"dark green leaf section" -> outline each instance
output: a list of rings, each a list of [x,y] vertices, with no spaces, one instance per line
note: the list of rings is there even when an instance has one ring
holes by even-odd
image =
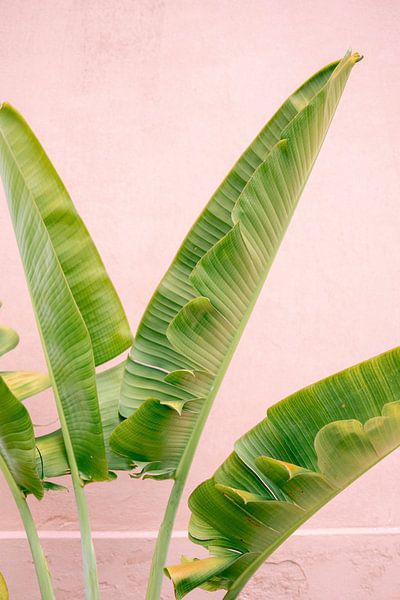
[[[113,449],[143,465],[143,472],[149,474],[154,470],[158,475],[173,476],[190,439],[195,426],[208,410],[272,264],[330,124],[350,72],[359,56],[347,54],[341,62],[327,66],[291,96],[241,158],[213,198],[185,241],[144,315],[128,362],[123,384],[121,411],[127,418],[110,438]],[[151,446],[145,441],[151,437]]]
[[[120,421],[118,410],[120,387],[125,366],[125,362],[97,374],[97,387],[107,460],[109,470],[131,470],[134,466],[130,460],[111,452],[109,445],[109,438],[111,433]],[[37,456],[37,467],[42,479],[57,477],[70,473],[61,430],[57,430],[46,435],[36,438]]]
[[[131,345],[132,338],[129,326],[120,301],[97,250],[82,220],[78,214],[65,187],[39,142],[23,118],[9,104],[2,104],[0,112],[0,143],[2,167],[5,186],[12,205],[18,200],[28,204],[27,197],[33,203],[47,232],[55,254],[90,335],[96,364],[101,364],[120,354]],[[13,190],[10,186],[10,176],[15,187]],[[16,168],[19,172],[12,175],[11,171]]]
[[[43,485],[39,478],[36,467],[35,452],[35,443],[33,427],[28,411],[12,393],[1,376],[0,378],[0,453],[14,479],[23,492],[34,494],[39,500],[43,495]]]
[[[388,352],[318,382],[296,393],[270,408],[265,419],[241,438],[235,446],[235,451],[216,472],[213,478],[201,484],[192,494],[189,503],[192,514],[189,529],[191,540],[208,548],[212,556],[206,559],[188,561],[167,569],[167,573],[174,581],[177,598],[182,598],[200,584],[208,589],[227,589],[226,600],[235,598],[253,573],[278,546],[296,529],[332,498],[368,469],[400,445],[400,348]]]

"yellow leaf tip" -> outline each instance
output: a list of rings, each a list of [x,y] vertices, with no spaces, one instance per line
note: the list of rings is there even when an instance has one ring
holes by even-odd
[[[352,59],[354,63],[355,64],[363,60],[363,58],[365,57],[357,52],[352,55]]]

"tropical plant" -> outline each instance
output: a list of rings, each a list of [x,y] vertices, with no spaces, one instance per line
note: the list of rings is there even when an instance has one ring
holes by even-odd
[[[319,71],[289,97],[237,162],[193,226],[146,309],[129,356],[114,367],[96,373],[96,369],[131,347],[132,338],[124,311],[98,253],[65,188],[34,134],[19,114],[6,103],[0,108],[0,170],[50,375],[22,371],[0,372],[0,466],[19,507],[31,547],[43,599],[53,599],[50,577],[26,499],[28,492],[40,499],[46,490],[61,487],[47,480],[70,473],[80,522],[87,600],[99,598],[96,565],[84,488],[89,482],[115,479],[115,471],[138,469],[131,475],[173,480],[173,486],[155,549],[147,594],[148,600],[159,600],[165,562],[176,511],[204,424],[227,368],[284,235],[325,136],[351,70],[360,56],[349,54]],[[212,479],[198,488],[192,495],[191,538],[208,547],[213,557],[169,568],[167,572],[174,581],[178,598],[200,584],[208,589],[227,588],[227,598],[234,598],[258,565],[305,519],[394,446],[398,413],[396,392],[400,384],[395,350],[293,395],[269,411],[267,419],[240,440],[234,453]],[[61,429],[35,439],[29,414],[21,401],[49,387],[54,393]],[[7,327],[0,328],[0,355],[15,346],[19,337]],[[332,451],[343,458],[343,470],[336,472],[332,461]],[[237,529],[224,530],[224,519],[231,518]],[[0,578],[0,595],[7,588]]]
[[[321,70],[291,95],[246,151],[214,195],[183,243],[169,270],[159,285],[140,323],[124,375],[119,413],[128,418],[116,428],[110,439],[112,449],[140,465],[145,475],[156,478],[173,478],[174,484],[156,545],[147,595],[148,600],[159,598],[166,555],[177,508],[203,427],[228,365],[253,308],[289,223],[325,136],[351,70],[360,57],[349,52],[343,59]]]
[[[97,570],[83,483],[109,479],[102,425],[97,393],[95,367],[115,357],[130,346],[132,339],[129,327],[119,299],[108,277],[98,253],[68,194],[40,144],[20,115],[9,105],[3,104],[0,111],[0,167],[5,190],[46,359],[61,426],[64,446],[75,494],[81,530],[87,597],[98,598]]]

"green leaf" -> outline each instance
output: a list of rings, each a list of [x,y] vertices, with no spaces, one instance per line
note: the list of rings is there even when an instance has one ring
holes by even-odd
[[[0,600],[8,600],[9,598],[8,589],[4,578],[2,574],[0,572]]]
[[[19,337],[17,333],[13,329],[6,326],[0,326],[0,357],[12,350],[18,345],[19,341]],[[0,300],[0,309],[3,303]]]
[[[129,326],[119,298],[108,276],[103,263],[86,227],[77,212],[65,187],[39,142],[23,118],[9,104],[3,103],[0,112],[0,147],[2,176],[8,197],[14,225],[23,224],[16,220],[18,214],[22,221],[35,211],[35,220],[42,220],[41,229],[46,228],[49,243],[57,260],[87,328],[92,342],[96,365],[99,365],[119,355],[131,345],[132,338]],[[16,231],[20,247],[24,242],[21,232]],[[22,255],[26,249],[21,248]]]
[[[74,461],[81,477],[86,480],[101,480],[107,478],[107,467],[95,378],[95,365],[114,357],[129,345],[131,338],[125,315],[91,238],[75,210],[63,185],[39,143],[20,115],[9,105],[3,104],[0,111],[0,168],[16,236],[44,348],[63,432],[69,462]]]
[[[40,392],[46,389],[50,386],[50,381],[48,376],[44,374],[26,371],[0,371],[0,375],[3,379],[11,391],[19,400],[23,400]],[[19,336],[14,330],[8,327],[0,326],[0,356],[16,347],[19,342]],[[2,306],[0,301],[0,307]]]
[[[33,396],[49,388],[51,386],[49,375],[40,373],[27,371],[0,371],[0,375],[12,392],[19,400],[23,400]]]
[[[23,492],[33,494],[40,499],[43,495],[43,485],[39,478],[36,466],[34,433],[32,423],[28,411],[20,401],[15,397],[7,386],[2,377],[0,377],[0,454],[6,464],[9,471],[17,484]]]
[[[19,341],[19,337],[17,333],[12,329],[8,327],[4,326],[0,326],[0,357],[13,349],[17,346]]]
[[[190,232],[148,306],[140,325],[127,365],[122,388],[121,414],[127,418],[111,436],[111,445],[114,450],[141,464],[145,473],[173,477],[191,440],[196,439],[271,266],[323,141],[350,72],[360,56],[347,54],[342,61],[329,65],[317,73],[289,98],[246,151],[216,193]]]
[[[98,395],[108,467],[111,470],[131,470],[134,466],[131,461],[112,452],[109,447],[109,438],[113,430],[121,420],[118,413],[119,394],[125,365],[125,361],[120,364],[97,374],[96,378],[97,382]],[[43,479],[62,476],[70,472],[61,430],[59,429],[48,434],[36,438],[37,460],[37,468]]]
[[[213,557],[188,562],[168,568],[166,572],[174,582],[177,598],[182,598],[195,587],[204,585],[208,589],[227,589],[226,600],[236,597],[254,572],[287,537],[317,511],[359,476],[400,445],[400,349],[396,348],[303,389],[270,408],[265,419],[241,438],[235,445],[235,451],[217,471],[211,479],[201,484],[191,495],[189,502],[192,513],[189,529],[190,538],[196,543],[208,548]]]

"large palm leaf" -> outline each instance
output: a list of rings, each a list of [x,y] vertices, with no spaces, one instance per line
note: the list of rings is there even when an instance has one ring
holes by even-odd
[[[111,437],[111,448],[140,464],[148,477],[176,477],[177,469],[186,470],[212,401],[269,270],[324,138],[350,72],[360,56],[347,54],[344,59],[321,70],[290,97],[244,154],[214,196],[184,242],[171,267],[153,297],[142,319],[127,365],[122,390],[121,413],[129,418],[118,427]]]
[[[61,181],[35,136],[19,114],[5,103],[0,110],[0,170],[7,196],[10,211],[47,362],[62,430],[64,445],[73,483],[80,523],[84,563],[86,597],[94,600],[99,597],[96,562],[83,486],[84,481],[101,481],[109,478],[105,447],[96,385],[95,366],[105,362],[119,354],[131,344],[131,334],[121,304],[92,241]]]
[[[226,600],[235,598],[254,572],[279,545],[298,527],[354,480],[400,444],[400,349],[397,348],[307,387],[270,408],[265,419],[241,438],[235,445],[235,450],[217,471],[211,479],[201,484],[193,493],[189,502],[192,514],[189,530],[191,540],[208,548],[212,556],[206,559],[189,561],[166,570],[174,582],[178,599],[200,584],[210,590],[222,588],[227,589]]]
[[[50,372],[69,460],[75,462],[81,477],[86,480],[107,479],[107,466],[96,389],[95,366],[112,358],[129,346],[132,339],[122,307],[89,234],[78,215],[63,185],[38,141],[20,115],[9,105],[3,104],[0,111],[0,169],[8,199],[9,207]]]

